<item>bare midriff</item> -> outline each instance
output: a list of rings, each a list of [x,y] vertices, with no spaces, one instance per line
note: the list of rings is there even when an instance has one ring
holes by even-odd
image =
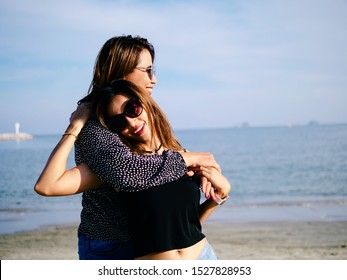
[[[177,249],[161,252],[148,254],[135,259],[140,260],[197,260],[200,255],[204,247],[206,242],[206,238],[203,239],[190,247],[189,247],[181,249]]]

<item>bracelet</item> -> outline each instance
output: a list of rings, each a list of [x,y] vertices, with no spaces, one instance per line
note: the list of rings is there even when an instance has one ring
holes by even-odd
[[[62,137],[63,135],[63,137],[69,135],[70,135],[76,138],[74,139],[77,140],[78,139],[77,135],[76,135],[72,133],[63,133]]]
[[[217,193],[216,195],[216,197],[215,201],[218,205],[222,205],[229,199],[229,195],[225,196],[227,197],[221,198],[220,197]]]

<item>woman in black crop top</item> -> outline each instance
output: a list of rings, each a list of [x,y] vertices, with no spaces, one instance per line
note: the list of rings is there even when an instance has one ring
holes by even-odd
[[[202,168],[200,174],[207,177],[214,184],[210,194],[214,199],[208,200],[204,206],[208,205],[201,213],[199,181],[192,177],[185,176],[173,182],[153,187],[149,189],[135,192],[130,192],[122,186],[117,186],[117,190],[122,193],[122,198],[129,221],[129,228],[134,244],[136,258],[143,259],[198,259],[207,242],[205,237],[201,230],[201,218],[205,219],[216,207],[218,198],[226,199],[230,190],[230,183],[216,169]],[[161,154],[167,149],[178,151],[183,149],[174,136],[168,121],[159,107],[151,97],[145,94],[132,83],[122,80],[117,80],[98,94],[98,100],[96,100],[96,113],[101,123],[119,135],[124,143],[136,154]]]
[[[207,188],[205,195],[212,197],[200,206],[200,184],[192,177],[184,176],[173,182],[156,186],[143,190],[134,189],[121,184],[114,186],[119,193],[128,217],[129,230],[135,249],[135,257],[139,259],[193,259],[206,258],[205,250],[212,255],[211,260],[215,256],[204,235],[201,230],[201,222],[211,214],[220,202],[227,199],[230,188],[230,184],[220,172],[213,168],[201,167],[196,173],[207,178],[212,184],[214,188]],[[159,107],[149,95],[130,82],[123,80],[116,80],[108,87],[101,90],[94,101],[95,111],[100,122],[111,131],[117,132],[124,144],[128,146],[134,154],[144,155],[163,154],[169,149],[175,151],[184,150],[174,136],[170,124]],[[102,184],[101,179],[85,165],[65,171],[61,158],[66,158],[72,148],[58,145],[41,176],[42,181],[51,180],[52,173],[57,174],[57,169],[62,172],[59,176],[60,184],[64,186],[69,183],[75,186],[78,181],[80,187],[95,186]]]

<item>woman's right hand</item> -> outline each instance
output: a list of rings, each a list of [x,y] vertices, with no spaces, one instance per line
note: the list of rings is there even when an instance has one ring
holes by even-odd
[[[196,171],[200,171],[200,167],[210,167],[214,168],[221,173],[221,169],[219,165],[212,154],[208,152],[181,152],[182,156],[190,170]]]

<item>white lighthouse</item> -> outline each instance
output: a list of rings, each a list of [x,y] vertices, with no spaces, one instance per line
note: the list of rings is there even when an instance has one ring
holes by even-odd
[[[28,140],[33,139],[33,136],[27,133],[20,133],[20,123],[18,122],[16,122],[14,126],[15,126],[15,133],[0,133],[0,140]]]
[[[15,134],[18,135],[19,135],[20,123],[16,122],[15,125]]]

